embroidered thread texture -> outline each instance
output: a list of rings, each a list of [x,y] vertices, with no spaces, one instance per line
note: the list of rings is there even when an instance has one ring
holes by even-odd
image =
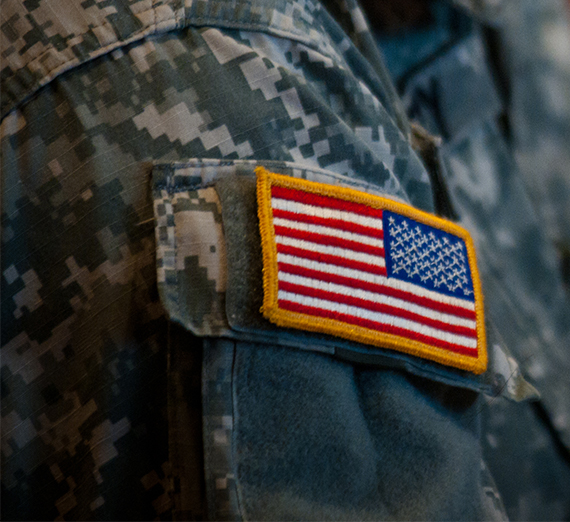
[[[258,206],[264,265],[264,316],[277,325],[331,334],[355,341],[396,350],[476,373],[485,371],[487,362],[481,290],[471,238],[463,228],[400,203],[354,190],[275,174],[258,168]]]

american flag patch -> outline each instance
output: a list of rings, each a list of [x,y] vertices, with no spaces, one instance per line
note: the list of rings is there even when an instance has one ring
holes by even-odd
[[[275,174],[259,167],[257,193],[263,256],[264,298],[262,310],[264,316],[277,325],[333,335],[358,342],[399,351],[479,374],[485,371],[487,363],[482,297],[472,241],[467,231],[455,224],[394,201],[351,189]]]

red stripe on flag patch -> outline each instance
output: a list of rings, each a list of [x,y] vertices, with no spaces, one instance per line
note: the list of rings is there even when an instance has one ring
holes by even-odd
[[[366,253],[377,256],[384,257],[384,248],[376,247],[363,243],[323,234],[316,233],[275,225],[274,230],[276,236],[284,236],[299,239],[310,242],[323,245],[335,246],[354,251]]]
[[[373,330],[379,330],[409,338],[445,349],[455,353],[459,353],[471,357],[477,357],[477,350],[461,346],[424,335],[414,331],[386,324],[355,317],[349,315],[318,308],[306,306],[289,301],[284,300],[280,302],[283,309],[299,313],[304,313],[308,315],[313,315],[317,317],[328,318],[337,320],[347,324],[358,325]]]
[[[340,210],[348,212],[352,212],[359,215],[378,218],[382,219],[382,210],[370,207],[366,205],[339,199],[298,190],[274,185],[271,189],[271,194],[273,198],[278,198],[323,208]]]
[[[378,239],[383,239],[383,230],[365,226],[333,218],[324,218],[277,209],[273,209],[272,213],[274,218],[281,218],[308,224],[311,224],[330,227],[345,231],[367,236]]]
[[[316,261],[333,265],[357,270],[368,273],[380,275],[386,275],[386,271],[385,267],[357,261],[338,256],[316,252],[286,245],[277,244],[277,253],[289,254],[297,257]]]

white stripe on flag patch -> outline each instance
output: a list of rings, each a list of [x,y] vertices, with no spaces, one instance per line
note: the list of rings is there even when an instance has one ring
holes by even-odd
[[[278,198],[272,198],[271,202],[272,208],[312,216],[324,218],[341,220],[377,229],[382,230],[383,224],[381,219],[361,215],[351,212],[314,206]]]
[[[284,236],[276,235],[275,240],[278,245],[283,245],[310,251],[344,258],[381,267],[385,267],[385,260],[383,257],[375,256],[338,247],[332,247],[311,242],[288,237]]]
[[[383,248],[385,243],[382,239],[378,239],[350,232],[327,226],[315,225],[275,217],[273,221],[275,226],[281,226],[297,230],[330,236],[357,242]]]

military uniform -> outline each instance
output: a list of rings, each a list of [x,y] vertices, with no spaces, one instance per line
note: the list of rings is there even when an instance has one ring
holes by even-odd
[[[51,3],[43,0],[2,5],[2,517],[8,519],[442,519],[506,519],[500,491],[512,516],[568,517],[568,425],[569,307],[555,261],[557,256],[531,205],[496,119],[504,105],[485,56],[485,40],[478,25],[470,22],[448,50],[407,73],[399,98],[360,8],[353,2],[128,1],[119,5],[96,2]],[[263,295],[255,195],[255,172],[260,166],[277,174],[384,197],[421,210],[459,220],[474,236],[486,300],[488,369],[480,375],[404,353],[328,335],[274,326],[258,312]],[[443,144],[409,122],[406,111],[433,134],[443,135]],[[527,401],[537,398],[541,392],[540,420]],[[465,106],[465,99],[477,100],[477,118]],[[438,98],[421,95],[435,86],[444,94]],[[459,78],[465,79],[457,93],[448,86]],[[527,459],[511,458],[508,449],[528,455]],[[496,489],[489,468],[501,481]],[[504,469],[522,466],[514,476]]]

